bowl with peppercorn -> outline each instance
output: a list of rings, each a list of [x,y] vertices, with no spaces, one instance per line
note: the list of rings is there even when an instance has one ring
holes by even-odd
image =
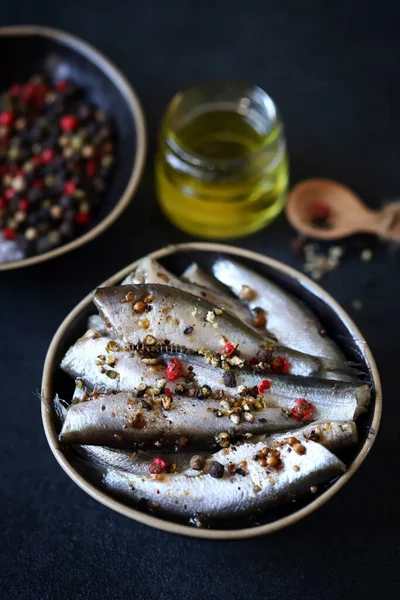
[[[94,239],[112,224],[129,204],[138,185],[144,167],[146,140],[143,112],[135,93],[126,79],[112,63],[94,48],[70,34],[40,26],[15,26],[0,28],[0,48],[7,60],[0,64],[0,248],[0,271],[39,263],[70,251]]]
[[[57,461],[75,483],[102,504],[134,520],[168,532],[209,539],[240,539],[273,533],[313,513],[340,491],[363,463],[374,442],[380,423],[382,396],[379,374],[369,347],[352,320],[330,295],[305,275],[277,261],[248,250],[214,243],[186,243],[160,249],[126,267],[84,298],[64,320],[52,340],[45,361],[42,383],[42,419],[48,443]],[[277,330],[274,324],[274,307],[260,319],[262,298],[257,296],[257,280],[273,286],[292,307],[305,305],[308,334],[317,322],[314,340],[324,351],[338,353],[342,360],[326,376],[315,364],[328,365],[314,356],[308,368],[318,370],[312,378],[296,371],[296,361],[303,358],[277,342],[291,316],[288,312]],[[213,278],[227,273],[236,265],[246,280],[232,283],[237,298]],[[248,340],[259,340],[268,340],[268,351],[263,341],[261,354],[251,358],[245,347]],[[179,314],[174,313],[167,299],[170,292],[179,304]],[[162,324],[161,337],[157,342],[154,325]],[[246,340],[238,335],[246,321]],[[278,301],[278,318],[285,307]],[[210,331],[204,348],[204,332]],[[168,338],[164,329],[169,323]]]

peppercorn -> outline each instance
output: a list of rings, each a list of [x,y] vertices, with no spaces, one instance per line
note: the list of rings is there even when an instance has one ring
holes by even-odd
[[[220,463],[216,461],[212,461],[210,464],[209,469],[209,475],[210,475],[214,478],[222,478],[224,473],[224,466]]]
[[[270,455],[266,460],[269,467],[275,468],[279,466],[281,461],[279,457],[279,456],[274,455]]]
[[[211,389],[210,386],[206,385],[204,385],[200,387],[197,393],[197,395],[198,399],[203,400],[209,397],[211,393]]]
[[[134,312],[139,313],[143,313],[146,308],[146,303],[141,301],[138,301],[134,303],[133,308]]]
[[[254,318],[252,322],[252,325],[257,328],[261,328],[266,326],[266,319],[264,315],[260,311]]]
[[[296,453],[301,455],[305,454],[306,450],[306,447],[300,443],[297,443],[293,445],[293,449]]]
[[[243,285],[239,293],[239,298],[244,301],[248,302],[252,300],[256,297],[257,293],[253,289],[246,285]]]
[[[288,442],[290,446],[292,446],[297,443],[299,443],[299,440],[295,437],[291,436],[290,438],[289,436]]]
[[[223,375],[223,381],[225,386],[231,388],[236,387],[236,379],[235,375],[233,371],[229,370],[230,371],[225,371]]]
[[[203,456],[199,455],[195,455],[191,457],[190,462],[190,467],[195,470],[199,470],[198,471],[202,470],[205,464],[205,460]]]

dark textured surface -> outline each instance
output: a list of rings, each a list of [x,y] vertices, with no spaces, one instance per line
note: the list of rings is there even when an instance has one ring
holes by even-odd
[[[1,597],[8,600],[100,599],[263,598],[274,599],[383,597],[390,600],[399,596],[399,501],[395,493],[399,413],[398,389],[399,281],[400,255],[388,247],[377,247],[372,263],[362,263],[354,241],[341,269],[324,278],[323,284],[355,319],[371,345],[383,378],[385,409],[380,433],[370,456],[350,483],[326,507],[289,529],[269,537],[240,542],[203,542],[171,536],[131,522],[96,503],[73,484],[57,465],[44,438],[35,390],[39,388],[44,357],[49,341],[62,318],[90,288],[138,256],[167,243],[189,239],[164,221],[153,199],[152,158],[157,127],[167,100],[183,85],[213,76],[242,78],[258,83],[275,97],[287,126],[293,182],[309,176],[327,176],[348,183],[373,206],[400,192],[400,111],[398,16],[389,3],[333,2],[204,2],[196,6],[188,2],[86,2],[53,3],[40,0],[34,2],[2,2],[1,24],[37,22],[63,28],[86,38],[114,60],[134,83],[146,110],[149,127],[150,155],[145,175],[133,205],[104,236],[72,254],[35,268],[1,274],[0,281],[2,434],[0,440],[0,583]],[[268,229],[238,242],[300,268],[302,262],[287,248],[292,233],[283,216]],[[357,313],[351,306],[353,299],[362,299],[364,308]]]

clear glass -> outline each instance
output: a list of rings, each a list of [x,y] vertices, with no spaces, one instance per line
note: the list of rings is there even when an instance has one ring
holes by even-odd
[[[197,237],[218,238],[230,238],[251,233],[267,225],[279,214],[285,203],[288,184],[288,165],[283,127],[274,102],[262,89],[235,82],[216,82],[193,87],[178,93],[169,104],[161,128],[156,163],[156,177],[158,198],[164,213],[176,226]]]

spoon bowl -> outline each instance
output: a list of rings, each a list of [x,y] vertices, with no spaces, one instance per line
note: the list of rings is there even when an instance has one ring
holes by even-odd
[[[287,201],[286,214],[291,224],[299,231],[310,237],[328,240],[344,238],[359,232],[373,233],[384,236],[387,232],[388,226],[386,212],[369,209],[351,189],[339,183],[325,179],[309,179],[295,186],[290,193]],[[322,207],[326,210],[327,218],[325,227],[318,226],[313,219],[317,207]]]

